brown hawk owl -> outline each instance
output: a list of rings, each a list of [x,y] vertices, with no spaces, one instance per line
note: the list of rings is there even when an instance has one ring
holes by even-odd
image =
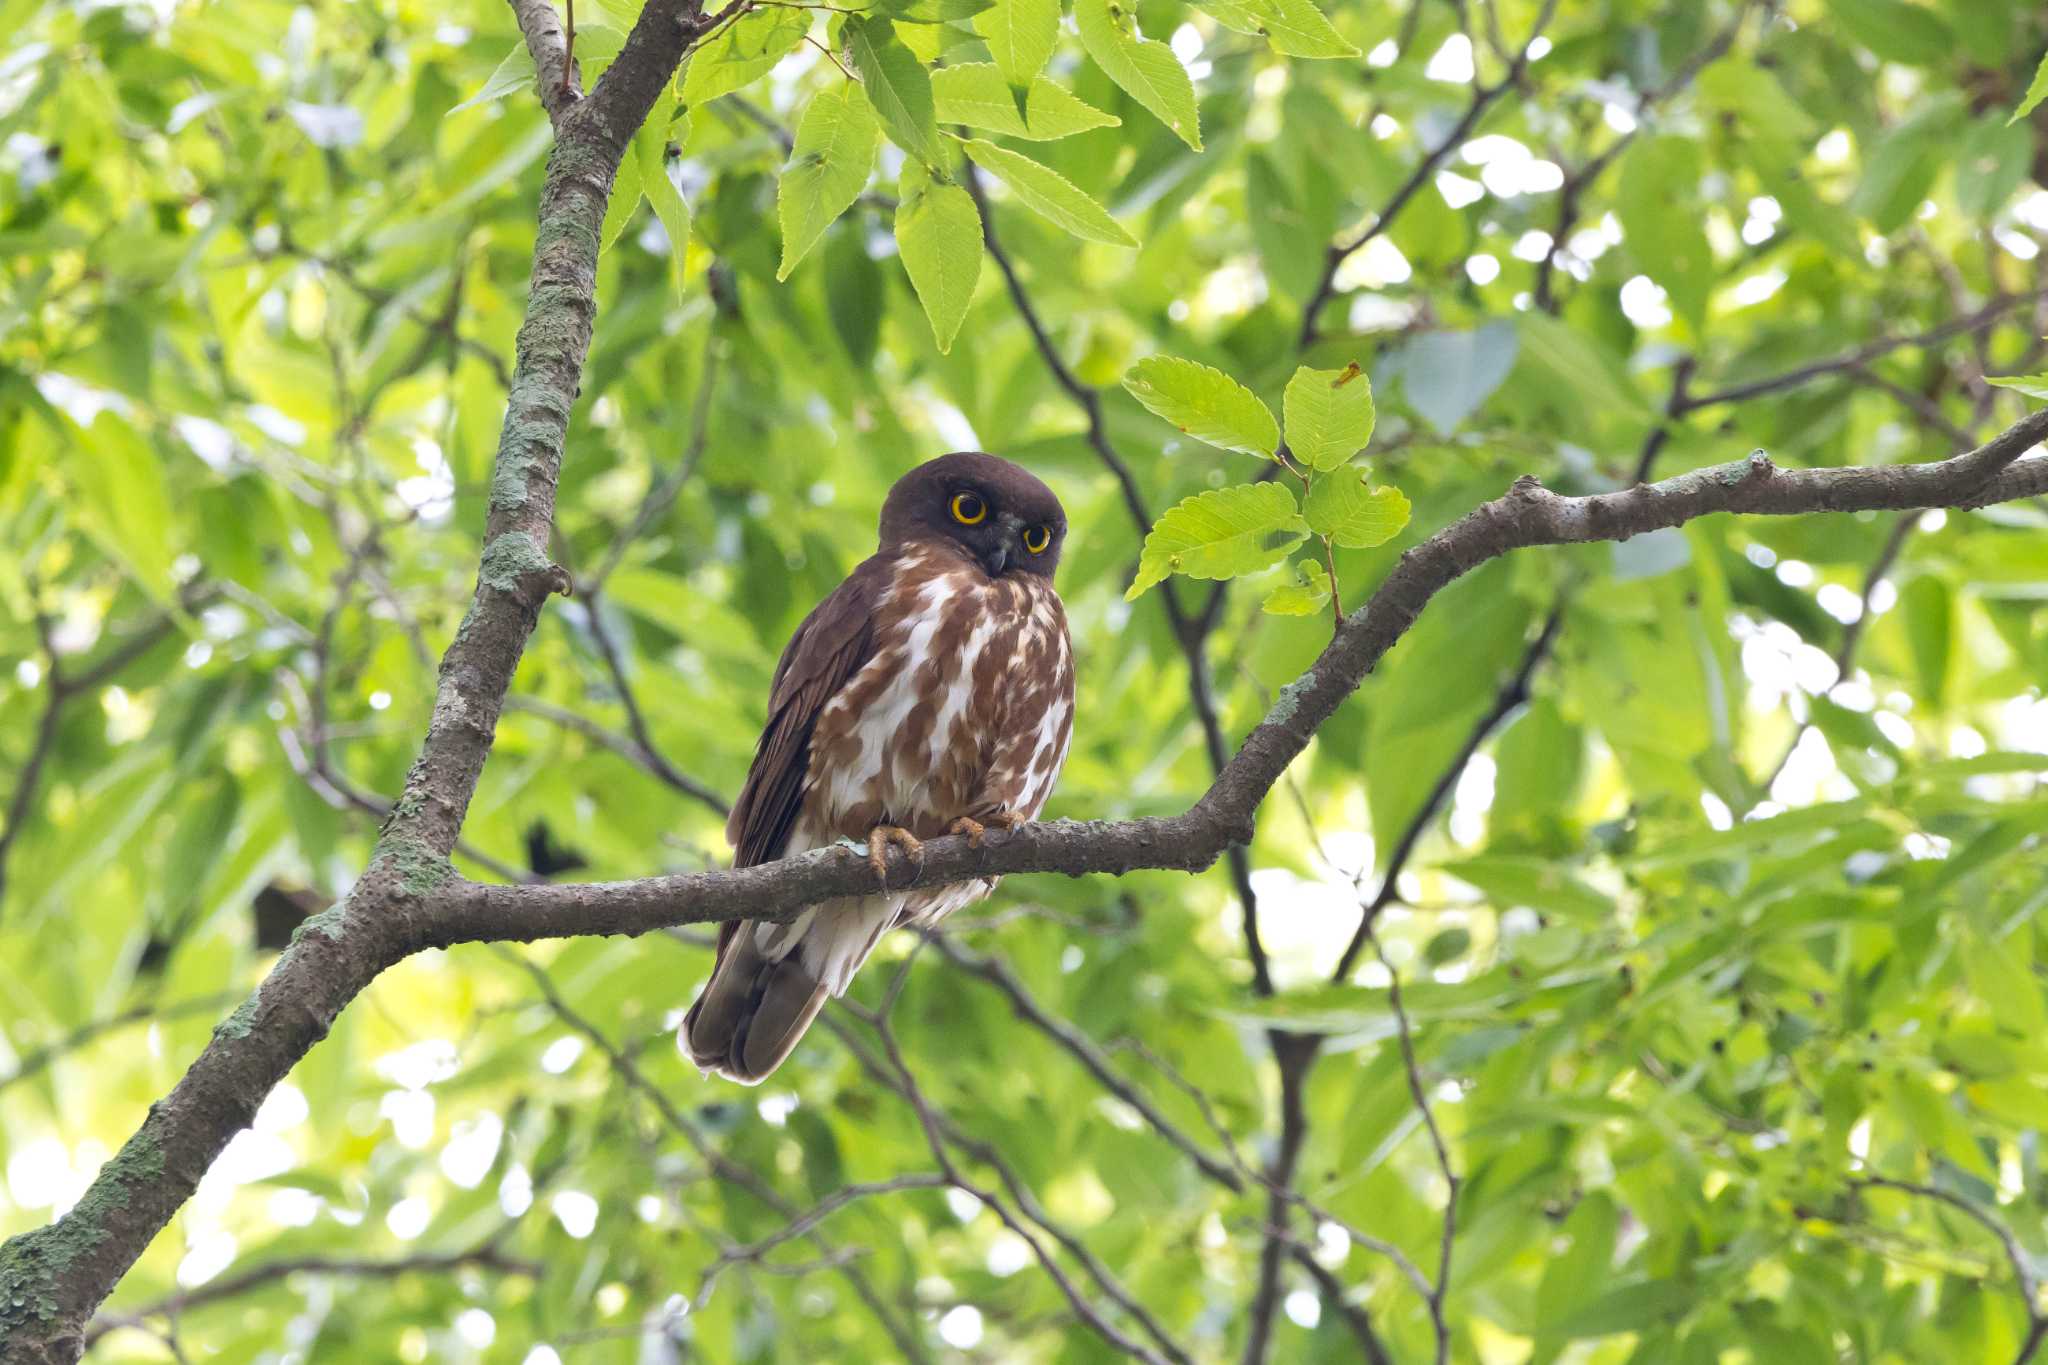
[[[1066,532],[1065,514],[1052,490],[1022,467],[985,453],[943,455],[910,471],[892,487],[881,512],[878,551],[854,570],[800,625],[777,665],[764,733],[726,831],[742,868],[850,838],[867,844],[882,890],[814,905],[788,924],[738,921],[722,925],[713,975],[685,1019],[683,1044],[697,1066],[751,1085],[781,1064],[829,996],[840,995],[886,929],[903,924],[932,925],[992,890],[995,879],[903,892],[886,890],[884,853],[892,841],[914,854],[921,839],[1025,822],[1038,816],[1067,756],[1074,706],[1074,674],[1064,610],[1052,582]]]

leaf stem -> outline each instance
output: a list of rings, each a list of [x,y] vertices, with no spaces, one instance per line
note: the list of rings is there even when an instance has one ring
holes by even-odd
[[[1326,566],[1330,577],[1331,593],[1331,606],[1333,614],[1333,628],[1341,629],[1344,619],[1344,614],[1341,602],[1341,590],[1334,555],[1334,546],[1329,536],[1322,536]]]

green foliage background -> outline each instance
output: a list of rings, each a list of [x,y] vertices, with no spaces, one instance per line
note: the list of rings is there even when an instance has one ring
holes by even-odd
[[[1301,1193],[1436,1274],[1446,1188],[1396,1041],[1391,963],[1460,1186],[1446,1313],[1450,1357],[1490,1362],[2011,1360],[2034,1345],[2027,1286],[2048,1262],[2042,888],[2048,517],[2022,505],[1942,517],[1735,522],[1493,563],[1440,599],[1268,802],[1251,859],[1279,994],[1255,995],[1226,878],[1016,879],[950,933],[975,958],[991,954],[1202,1149],[1265,1161],[1278,1127],[1268,1028],[1329,1035],[1308,1081]],[[77,1193],[270,960],[255,906],[345,889],[426,725],[435,661],[469,593],[549,132],[504,5],[2,2],[0,77],[0,763],[12,798],[0,923],[0,1234],[36,1227]],[[1179,436],[1116,386],[1131,364],[1162,351],[1219,367],[1278,407],[1296,365],[1365,366],[1379,402],[1371,465],[1414,504],[1400,539],[1333,557],[1351,607],[1404,548],[1526,473],[1584,492],[1767,449],[1787,465],[1936,459],[1997,431],[2025,401],[1984,378],[2039,370],[2048,109],[2012,123],[2048,37],[2025,0],[1564,0],[1520,70],[1537,3],[1342,0],[1332,46],[1290,5],[1141,3],[1142,62],[1191,64],[1200,128],[1171,130],[1089,57],[1122,11],[1079,0],[1045,78],[1114,119],[1044,142],[983,125],[986,207],[1059,361],[1100,396],[1107,432],[1152,513],[1258,466]],[[820,162],[814,192],[847,208],[783,281],[782,145],[814,98],[859,103],[804,31],[840,46],[871,97],[912,65],[990,60],[981,38],[897,5],[894,46],[833,37],[882,20],[764,7],[634,149],[599,287],[601,315],[565,462],[556,558],[602,588],[546,612],[468,824],[465,866],[619,878],[722,861],[721,820],[635,747],[622,680],[665,762],[715,795],[738,789],[777,652],[799,618],[868,548],[883,491],[912,462],[971,443],[1029,463],[1062,493],[1074,525],[1062,578],[1081,665],[1074,754],[1049,814],[1094,817],[1180,810],[1211,775],[1162,592],[1197,611],[1209,586],[1176,580],[1127,605],[1142,532],[994,265],[938,228],[914,292],[900,214],[958,212],[959,148],[936,146],[939,181],[884,145],[871,176]],[[385,976],[306,1061],[108,1305],[114,1317],[196,1297],[98,1340],[94,1360],[586,1360],[1114,1359],[993,1211],[932,1187],[835,1204],[821,1231],[705,1275],[843,1187],[935,1170],[916,1111],[876,1079],[874,1033],[840,1010],[760,1092],[699,1080],[670,1039],[710,960],[703,934],[664,937],[424,954]],[[1263,1197],[1217,1184],[963,962],[923,949],[891,1014],[922,1091],[1022,1185],[1200,1360],[1238,1355],[1267,1223]],[[1358,1360],[1360,1314],[1397,1362],[1433,1358],[1429,1305],[1388,1257],[1298,1214],[1274,1360]],[[1279,569],[1229,591],[1207,651],[1226,734],[1241,734],[1329,637],[1326,616],[1262,613]],[[1325,984],[1404,829],[1424,829],[1360,968]],[[1554,611],[1556,635],[1440,811],[1428,803]],[[1344,269],[1307,350],[1296,343],[1326,255],[1400,204]],[[598,69],[631,15],[587,3],[577,50]],[[1397,195],[1473,101],[1489,95],[1445,173]],[[916,944],[899,936],[852,992],[873,1007]],[[1056,1252],[1103,1314],[1129,1324],[1069,1254]],[[1008,148],[1064,178],[1038,197]],[[882,130],[921,143],[914,107]]]

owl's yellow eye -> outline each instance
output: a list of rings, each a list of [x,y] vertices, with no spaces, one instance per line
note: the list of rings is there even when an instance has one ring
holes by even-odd
[[[983,521],[987,515],[987,505],[978,495],[968,492],[955,494],[951,501],[950,507],[955,520],[964,525],[974,525]]]
[[[1042,525],[1027,529],[1023,534],[1023,542],[1028,551],[1038,555],[1048,548],[1052,537],[1051,527]]]

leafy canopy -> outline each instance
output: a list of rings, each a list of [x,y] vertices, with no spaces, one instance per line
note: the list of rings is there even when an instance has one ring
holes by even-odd
[[[1027,462],[1060,491],[1073,525],[1062,567],[1082,694],[1055,817],[1178,812],[1211,780],[1201,697],[1234,742],[1415,542],[1527,474],[1584,493],[1766,450],[1790,467],[1934,459],[1982,439],[2048,393],[2037,306],[2048,213],[2048,16],[2031,0],[1561,0],[1496,0],[887,0],[848,7],[749,6],[692,53],[619,169],[552,549],[581,590],[544,613],[463,835],[466,874],[607,878],[716,865],[780,650],[807,609],[870,549],[882,492],[915,459],[973,445]],[[1436,1274],[1447,1194],[1419,1091],[1459,1178],[1444,1318],[1448,1358],[1463,1361],[2014,1360],[2039,1333],[2014,1276],[2048,1256],[2039,1150],[2048,1123],[2041,859],[2048,523],[2028,504],[1937,516],[1735,520],[1491,563],[1438,599],[1267,802],[1246,860],[1274,993],[1255,988],[1234,877],[1015,878],[932,948],[891,938],[851,1002],[889,1016],[920,1091],[962,1138],[951,1159],[1023,1221],[1104,1320],[1151,1340],[1048,1221],[1199,1362],[1243,1358],[1271,1219],[1257,1181],[1213,1178],[1280,1150],[1282,1054],[1325,1036],[1296,1079],[1299,1195],[1274,1261],[1270,1361],[1432,1360],[1437,1324],[1413,1277],[1345,1224]],[[43,1225],[136,1125],[303,920],[350,885],[429,720],[435,667],[474,575],[551,133],[507,5],[0,4],[0,995],[0,1235]],[[292,1074],[118,1291],[94,1360],[166,1361],[164,1302],[191,1359],[635,1361],[676,1349],[712,1361],[1116,1358],[993,1207],[936,1186],[929,1134],[860,1014],[838,1006],[769,1087],[746,1093],[702,1081],[668,1037],[710,964],[706,936],[426,953],[385,976]],[[586,82],[618,55],[634,7],[592,0],[575,15]],[[1375,942],[1344,952],[1389,871]]]

